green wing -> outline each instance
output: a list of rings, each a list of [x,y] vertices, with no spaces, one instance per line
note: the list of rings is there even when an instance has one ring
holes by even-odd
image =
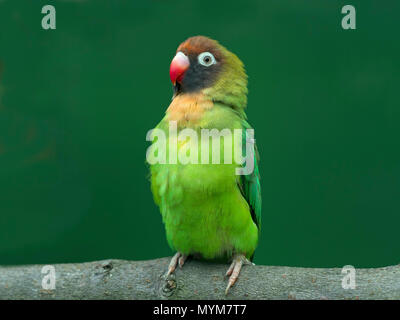
[[[255,140],[249,143],[253,143],[254,165],[254,169],[252,173],[248,175],[241,175],[239,181],[239,186],[242,194],[248,203],[250,208],[251,215],[254,222],[257,226],[260,231],[261,227],[261,190],[259,170],[258,165],[259,157],[256,145]],[[248,121],[243,120],[243,130],[242,139],[243,157],[246,153],[246,129],[251,129],[251,126],[246,122]]]

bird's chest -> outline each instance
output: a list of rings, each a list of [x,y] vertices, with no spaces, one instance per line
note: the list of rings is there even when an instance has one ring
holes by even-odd
[[[166,164],[159,166],[157,177],[157,183],[159,187],[159,193],[165,205],[172,207],[186,203],[191,203],[194,205],[201,206],[211,198],[219,194],[226,192],[235,186],[237,177],[235,174],[236,165],[230,164],[225,165],[201,164]]]
[[[182,95],[175,98],[168,109],[167,114],[160,127],[164,131],[166,138],[164,164],[157,164],[157,183],[159,187],[161,197],[169,207],[180,204],[185,200],[200,205],[210,199],[213,195],[225,192],[235,186],[237,181],[236,169],[239,165],[237,161],[242,150],[241,139],[235,139],[234,130],[241,127],[239,117],[228,108],[224,108],[218,105],[214,105],[202,95]]]

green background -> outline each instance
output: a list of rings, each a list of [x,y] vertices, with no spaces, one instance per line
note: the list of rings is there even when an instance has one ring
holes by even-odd
[[[257,264],[330,267],[351,264],[357,267],[372,267],[400,263],[399,227],[400,223],[400,80],[399,1],[350,1],[357,9],[357,30],[341,29],[341,9],[348,1],[275,0],[271,1],[19,1],[1,0],[0,5],[0,53],[1,75],[0,138],[0,264],[76,262],[110,258],[139,260],[161,257],[172,253],[167,245],[160,215],[152,200],[145,162],[146,133],[158,123],[170,101],[172,93],[168,70],[177,45],[190,36],[202,34],[216,39],[239,56],[245,64],[249,75],[249,94],[248,117],[254,127],[261,157],[263,204],[262,236],[255,258]],[[57,9],[57,30],[41,29],[41,7],[52,3]]]

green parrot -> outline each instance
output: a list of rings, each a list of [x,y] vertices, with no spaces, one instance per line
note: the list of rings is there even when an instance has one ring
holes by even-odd
[[[167,276],[174,272],[178,264],[181,268],[188,256],[209,260],[232,262],[226,274],[229,278],[225,293],[234,285],[238,278],[242,265],[251,263],[258,241],[261,224],[261,198],[260,179],[258,167],[258,155],[254,139],[248,138],[246,129],[250,129],[244,110],[247,104],[247,77],[243,64],[238,57],[214,40],[203,36],[196,36],[188,39],[179,46],[170,66],[170,76],[174,91],[173,98],[162,121],[155,128],[162,132],[167,141],[163,144],[158,135],[150,147],[158,144],[158,148],[148,151],[147,160],[150,164],[151,186],[154,199],[160,210],[165,227],[167,240],[171,248],[177,252],[172,259],[167,272]],[[185,139],[179,138],[180,133],[189,129],[201,136],[205,129],[223,131],[242,132],[239,139],[226,140],[224,135],[218,137],[219,147],[210,146],[208,137],[200,143],[196,142],[192,134],[186,134]],[[244,168],[246,164],[236,159],[238,154],[249,158],[253,164],[251,171],[245,174],[238,174],[237,168]],[[177,158],[177,152],[184,160],[188,153],[193,161],[170,161]],[[215,151],[220,152],[219,163],[214,162]],[[174,140],[177,147],[171,147]],[[165,160],[156,162],[155,158]],[[229,163],[230,157],[235,159]]]

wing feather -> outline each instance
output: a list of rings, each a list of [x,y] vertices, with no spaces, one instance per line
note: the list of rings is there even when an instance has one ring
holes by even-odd
[[[241,175],[239,181],[239,187],[243,196],[246,200],[249,205],[252,218],[254,222],[257,226],[260,231],[261,227],[261,202],[262,204],[260,177],[258,165],[259,159],[258,151],[256,145],[255,140],[249,141],[246,137],[246,129],[251,129],[251,126],[246,122],[248,121],[243,120],[243,127],[242,142],[242,152],[245,157],[246,153],[246,142],[252,143],[253,147],[254,163],[254,169],[251,174],[245,175]]]

